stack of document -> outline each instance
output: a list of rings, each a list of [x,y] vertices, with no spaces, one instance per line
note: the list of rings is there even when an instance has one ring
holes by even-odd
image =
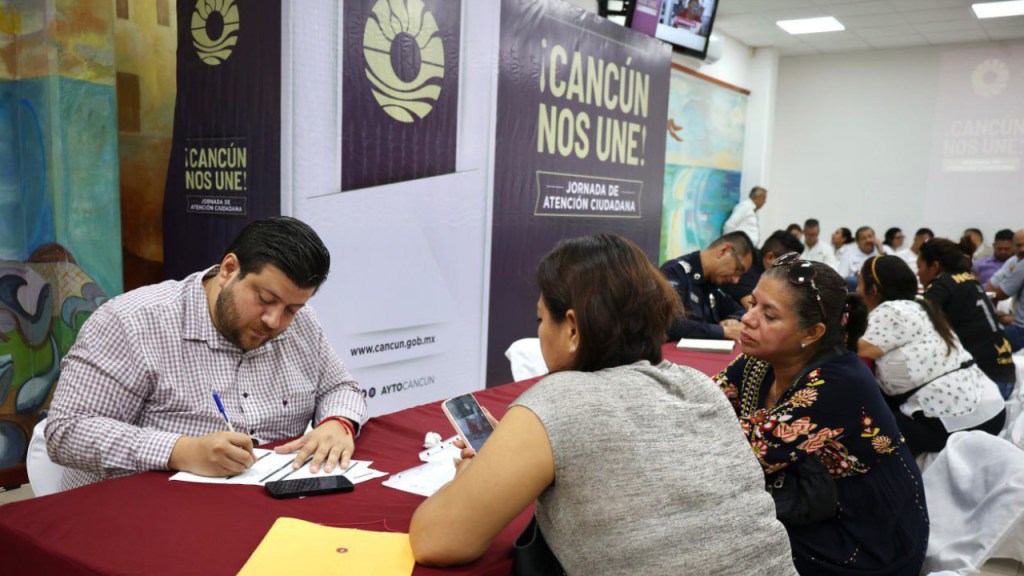
[[[186,472],[178,472],[169,479],[175,481],[217,484],[252,485],[262,486],[269,481],[300,479],[331,475],[343,475],[355,484],[388,475],[388,473],[369,468],[373,461],[351,460],[348,468],[335,467],[331,472],[327,473],[322,468],[315,474],[310,471],[309,462],[296,471],[291,464],[295,458],[295,454],[277,454],[271,450],[255,448],[254,453],[257,459],[253,466],[241,474],[231,477],[205,477]]]

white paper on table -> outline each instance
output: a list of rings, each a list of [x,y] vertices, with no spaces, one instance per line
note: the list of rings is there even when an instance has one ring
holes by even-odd
[[[684,350],[729,353],[734,352],[735,342],[731,340],[721,340],[681,338],[675,347]]]
[[[419,454],[420,460],[424,462],[431,462],[443,460],[448,461],[461,456],[461,450],[452,444],[458,438],[458,434],[450,438],[431,448],[423,450]]]
[[[455,468],[453,461],[449,460],[435,460],[393,475],[382,483],[384,486],[428,497],[432,495],[455,477]]]
[[[261,486],[268,482],[284,479],[295,479],[310,478],[315,476],[344,475],[357,484],[352,476],[360,476],[359,483],[386,474],[369,468],[373,461],[351,460],[349,470],[336,466],[329,474],[322,469],[314,475],[310,470],[308,461],[301,469],[292,472],[293,468],[289,464],[295,459],[295,454],[278,454],[270,450],[255,448],[253,452],[257,460],[251,468],[240,474],[232,477],[207,477],[185,472],[179,472],[169,478],[173,481],[230,485],[252,485]],[[367,472],[379,474],[371,476]]]

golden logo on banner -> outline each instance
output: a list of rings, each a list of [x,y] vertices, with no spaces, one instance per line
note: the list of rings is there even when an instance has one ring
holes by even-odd
[[[227,60],[232,55],[232,48],[238,43],[239,17],[239,12],[234,0],[198,0],[192,15],[190,26],[193,39],[193,44],[201,60],[208,65],[215,66]]]
[[[376,100],[386,113],[400,122],[411,123],[426,116],[433,108],[440,95],[445,63],[443,44],[434,18],[421,0],[378,0],[373,7],[364,29],[363,50],[366,61],[366,74],[372,86],[371,90]]]

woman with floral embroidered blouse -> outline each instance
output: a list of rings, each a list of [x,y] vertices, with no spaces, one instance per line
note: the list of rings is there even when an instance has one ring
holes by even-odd
[[[827,265],[800,260],[795,253],[783,256],[763,275],[753,293],[753,305],[742,319],[741,346],[743,354],[715,378],[738,413],[740,423],[776,497],[777,511],[788,532],[797,569],[803,575],[868,575],[917,576],[922,566],[928,538],[928,519],[920,473],[870,370],[847,346],[855,346],[867,323],[867,309],[859,296],[847,294],[845,281]],[[821,482],[834,484],[834,498],[824,508],[817,497],[813,519],[790,517],[782,495],[808,501],[807,494],[821,493]]]

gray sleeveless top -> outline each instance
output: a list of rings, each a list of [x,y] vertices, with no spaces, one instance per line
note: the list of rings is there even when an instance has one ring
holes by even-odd
[[[512,404],[531,410],[543,423],[552,446],[555,464],[555,481],[538,498],[536,514],[541,531],[568,574],[721,575],[795,575],[786,529],[775,518],[774,502],[764,489],[764,474],[742,432],[730,403],[709,377],[694,369],[663,362],[655,367],[645,361],[592,373],[563,371],[544,378]]]

